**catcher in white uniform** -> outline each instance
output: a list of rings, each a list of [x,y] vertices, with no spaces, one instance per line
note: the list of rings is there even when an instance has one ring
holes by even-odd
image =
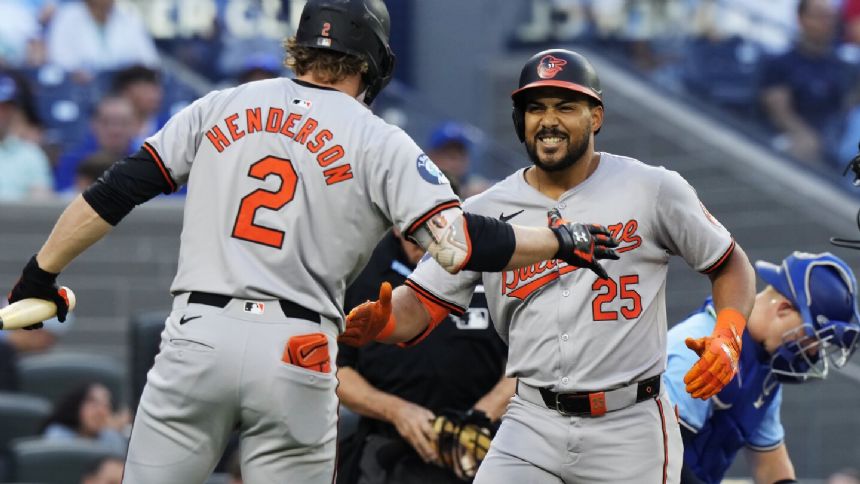
[[[518,389],[474,481],[481,484],[515,483],[678,482],[682,460],[682,443],[673,406],[659,383],[666,364],[665,282],[669,256],[680,255],[692,268],[710,277],[718,317],[713,335],[686,342],[701,357],[685,377],[688,393],[705,400],[721,389],[735,374],[745,322],[754,301],[754,274],[746,256],[725,228],[705,210],[692,187],[677,173],[621,156],[594,151],[594,136],[602,125],[604,113],[598,76],[585,58],[568,50],[549,50],[533,56],[523,68],[518,89],[513,94],[515,128],[535,166],[518,171],[485,192],[466,201],[465,210],[530,226],[546,226],[548,210],[557,210],[563,218],[595,220],[609,228],[619,243],[620,261],[606,263],[607,279],[558,261],[542,262],[523,269],[500,272],[463,271],[453,276],[431,260],[425,260],[389,301],[368,302],[351,312],[346,325],[372,332],[384,324],[384,341],[417,343],[449,312],[465,311],[475,286],[483,283],[494,325],[509,347],[507,375],[519,378]],[[561,223],[554,216],[549,225]]]
[[[68,308],[57,290],[56,275],[141,202],[188,184],[178,272],[171,288],[175,300],[136,415],[125,468],[124,482],[148,484],[199,484],[209,476],[234,428],[242,435],[242,472],[250,483],[327,483],[333,480],[336,425],[335,339],[343,326],[343,291],[364,266],[378,240],[394,223],[449,270],[500,270],[557,258],[601,272],[598,258],[616,257],[610,247],[615,244],[604,227],[568,224],[550,229],[514,227],[490,217],[464,214],[446,179],[404,132],[374,116],[367,106],[390,79],[395,60],[388,46],[389,16],[382,0],[312,0],[306,4],[296,36],[288,42],[288,61],[297,79],[270,79],[208,94],[177,114],[135,154],[116,164],[66,209],[44,246],[28,263],[9,300],[37,297],[55,301],[62,321]]]

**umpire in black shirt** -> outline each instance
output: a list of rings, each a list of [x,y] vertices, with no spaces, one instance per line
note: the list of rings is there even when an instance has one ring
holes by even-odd
[[[338,484],[462,483],[453,472],[437,465],[439,459],[433,446],[435,439],[432,423],[437,413],[449,409],[464,411],[472,409],[483,411],[493,422],[499,419],[515,389],[515,380],[504,377],[507,349],[490,322],[484,293],[479,289],[473,297],[469,311],[461,318],[449,316],[421,343],[407,348],[377,343],[358,348],[340,345],[337,359],[339,386],[337,391],[342,404],[361,416],[356,433],[342,444],[339,453]],[[392,232],[381,241],[364,270],[346,293],[344,307],[347,311],[368,299],[376,299],[381,282],[388,281],[395,287],[403,283],[423,254],[420,248]]]

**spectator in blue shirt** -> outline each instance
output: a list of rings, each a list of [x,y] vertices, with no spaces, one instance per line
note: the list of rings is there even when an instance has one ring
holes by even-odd
[[[769,285],[758,294],[745,331],[737,376],[718,394],[706,401],[694,399],[685,391],[684,374],[699,356],[685,346],[684,339],[710,335],[715,323],[715,311],[709,298],[698,311],[668,331],[668,366],[663,378],[673,402],[677,404],[684,444],[683,484],[720,482],[739,449],[747,447],[756,483],[784,483],[797,482],[784,441],[784,432],[780,419],[781,383],[801,383],[813,378],[825,378],[830,366],[840,367],[846,363],[860,337],[860,322],[855,299],[857,283],[853,272],[842,260],[829,253],[815,254],[795,252],[784,260],[780,266],[761,261],[755,263],[758,276]]]
[[[797,158],[810,163],[834,163],[836,147],[841,130],[840,121],[845,114],[848,94],[852,86],[852,70],[836,56],[835,44],[838,28],[838,14],[829,0],[800,0],[798,7],[799,37],[793,48],[765,64],[762,71],[762,89],[761,98],[766,115],[773,126],[780,134],[775,144]]]
[[[44,423],[42,431],[45,439],[60,441],[87,439],[101,445],[108,451],[124,456],[129,440],[120,430],[127,426],[130,419],[126,413],[113,414],[112,396],[108,388],[99,383],[92,382],[75,388],[60,400],[49,417]]]
[[[156,133],[166,122],[169,116],[162,109],[164,94],[161,75],[158,70],[141,65],[135,65],[116,72],[112,84],[112,90],[114,94],[125,98],[132,103],[137,119],[138,129],[134,143],[135,147],[142,145],[146,138]]]
[[[120,96],[109,96],[102,99],[98,105],[91,121],[91,132],[77,145],[62,155],[57,162],[55,177],[55,190],[61,192],[74,187],[76,172],[84,160],[97,153],[102,153],[113,155],[115,160],[119,160],[135,151],[139,145],[135,140],[140,126],[134,107],[128,99]]]

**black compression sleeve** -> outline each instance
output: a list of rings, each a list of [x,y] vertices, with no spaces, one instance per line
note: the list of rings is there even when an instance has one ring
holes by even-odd
[[[513,228],[511,225],[494,218],[464,212],[468,234],[471,244],[471,255],[463,269],[484,272],[498,272],[503,270],[513,256],[516,246],[516,240]]]
[[[137,152],[112,165],[101,177],[83,192],[83,197],[103,219],[113,226],[119,223],[135,206],[143,203],[162,193],[167,194],[173,192],[173,185],[169,182],[153,157],[147,150],[142,149]]]

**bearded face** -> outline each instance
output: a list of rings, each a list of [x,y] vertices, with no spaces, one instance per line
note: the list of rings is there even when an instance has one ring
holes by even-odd
[[[529,157],[534,164],[544,171],[561,171],[575,164],[587,152],[591,137],[592,124],[589,119],[587,130],[580,133],[578,138],[571,139],[569,135],[561,129],[555,128],[543,128],[532,137],[526,139],[526,149]]]
[[[525,102],[525,141],[527,153],[534,164],[544,171],[560,171],[572,166],[588,152],[596,123],[602,122],[602,107],[592,105],[587,98],[567,90],[550,89],[541,90]],[[595,110],[600,110],[600,117],[595,115]]]

